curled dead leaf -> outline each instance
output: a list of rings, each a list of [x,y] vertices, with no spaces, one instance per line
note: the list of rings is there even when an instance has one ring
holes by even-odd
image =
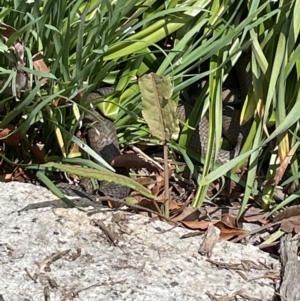
[[[8,124],[6,128],[2,129],[0,127],[0,139],[4,141],[7,145],[14,146],[18,146],[20,143],[21,136],[19,132],[14,132],[16,128],[16,126],[9,124]]]
[[[206,230],[210,224],[213,224],[214,226],[219,228],[221,232],[220,237],[223,240],[228,240],[236,236],[248,233],[248,231],[243,229],[233,227],[229,226],[223,222],[221,221],[214,222],[208,221],[181,221],[182,224],[191,229],[196,230]]]
[[[223,240],[229,240],[234,237],[240,235],[242,235],[248,233],[248,230],[243,229],[230,226],[231,225],[228,225],[222,221],[219,221],[213,225],[217,227],[221,230],[220,238]]]
[[[182,224],[188,228],[194,230],[206,230],[210,224],[213,224],[213,222],[209,221],[181,221]]]
[[[50,70],[44,61],[44,59],[43,55],[39,52],[34,55],[33,56],[33,65],[35,70],[47,73],[51,71]],[[49,79],[44,77],[37,77],[38,80],[41,81],[42,85],[43,86],[48,83]]]

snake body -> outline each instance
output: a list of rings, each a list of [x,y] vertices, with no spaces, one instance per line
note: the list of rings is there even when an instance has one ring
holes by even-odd
[[[110,164],[114,158],[120,155],[119,146],[114,123],[95,111],[94,112],[101,122],[96,122],[87,132],[87,139],[90,146],[92,148],[98,153]],[[223,135],[235,146],[230,150],[220,149],[217,156],[217,163],[222,164],[230,160],[238,155],[245,139],[249,131],[249,123],[242,126],[240,124],[240,111],[232,106],[224,104],[223,109],[223,114],[222,125]],[[191,138],[189,148],[195,152],[200,153],[203,157],[207,151],[207,147],[209,131],[209,121],[206,115],[204,116],[199,123]],[[100,186],[100,190],[103,194],[119,198],[125,198],[129,193],[129,189],[113,183],[103,182]],[[222,97],[225,103],[240,101],[240,90],[228,89],[222,92]],[[183,105],[178,107],[177,112],[177,117],[181,119],[185,120],[193,108],[189,105]],[[98,91],[89,95],[88,99],[96,98],[110,94],[114,91],[112,87],[99,88]],[[91,123],[95,120],[93,116],[89,114],[85,116],[85,120]],[[120,172],[124,174],[124,170],[116,172]]]
[[[248,121],[245,125],[240,125],[240,119],[241,111],[233,106],[223,103],[222,130],[222,135],[232,146],[232,148],[228,150],[221,148],[218,153],[215,161],[219,164],[223,164],[229,161],[237,156],[240,152],[242,146],[249,132],[250,128],[250,124]],[[208,114],[205,114],[194,131],[192,136],[190,140],[189,147],[193,152],[200,153],[204,157],[207,152],[208,141],[209,137],[209,123]],[[182,120],[186,120],[186,118],[192,111],[193,107],[189,105],[184,104],[177,108],[177,116]],[[229,89],[222,92],[224,101],[226,94],[231,93]],[[234,98],[238,95],[236,94],[230,98]]]
[[[245,70],[246,66],[249,61],[249,57],[243,56],[237,65],[238,79],[240,86],[240,90],[228,89],[224,91],[222,95],[224,100],[222,125],[223,135],[235,146],[230,150],[225,150],[221,149],[218,153],[217,158],[217,163],[222,164],[237,156],[246,137],[249,131],[249,124],[240,126],[240,111],[232,106],[225,104],[233,99],[238,98],[244,99],[248,92],[249,82],[251,79]],[[113,122],[103,116],[95,110],[93,110],[94,115],[99,119],[97,120],[90,114],[86,114],[84,119],[86,123],[93,124],[88,128],[86,137],[88,143],[93,150],[102,156],[104,160],[110,164],[114,158],[120,155],[120,151],[115,126]],[[203,157],[206,153],[209,134],[209,120],[205,115],[199,123],[191,138],[189,148],[195,152],[200,153]],[[124,198],[129,195],[129,188],[113,183],[104,181],[100,183],[100,191],[105,195],[117,198]],[[89,100],[110,94],[115,90],[111,87],[104,87],[88,95]],[[178,118],[185,120],[193,108],[185,104],[178,107],[177,112]],[[85,179],[81,181],[81,186],[85,192],[83,192],[83,196],[92,195],[93,191],[90,179]],[[65,191],[78,191],[78,187],[74,189],[74,185],[65,184],[59,186]],[[115,171],[124,175],[128,175],[126,170],[121,168]]]
[[[115,126],[113,122],[103,116],[95,110],[93,110],[93,114],[97,116],[98,120],[96,122],[94,117],[90,114],[86,114],[84,120],[84,121],[93,125],[88,129],[86,134],[87,142],[92,149],[99,154],[107,163],[112,164],[113,159],[121,155]],[[99,186],[99,191],[104,195],[113,197],[118,198],[124,198],[128,196],[130,191],[128,187],[123,186],[110,182],[102,181]],[[90,93],[88,96],[88,100],[95,98],[99,98],[99,96],[104,96],[110,94],[113,90],[109,87],[105,87],[97,90],[97,92]],[[128,175],[127,169],[123,168],[114,168],[118,174]],[[91,188],[90,181],[85,181],[85,183],[81,183],[85,190],[91,192]]]
[[[231,150],[220,149],[217,155],[217,163],[224,164],[238,155],[249,131],[250,127],[249,122],[240,126],[240,110],[232,106],[232,103],[240,102],[244,100],[247,94],[251,81],[251,75],[245,71],[250,58],[248,53],[242,55],[237,64],[236,70],[239,77],[233,81],[239,83],[239,89],[230,88],[222,91],[223,107],[222,130],[223,135],[233,146]],[[114,123],[95,111],[94,112],[101,122],[96,122],[87,132],[87,139],[90,146],[98,153],[110,164],[114,158],[120,155],[119,145],[114,124]],[[203,156],[206,154],[209,135],[209,121],[206,114],[200,121],[191,138],[189,148],[195,152],[199,153]],[[112,183],[105,182],[100,184],[100,190],[103,194],[119,198],[125,198],[129,193],[129,188]],[[184,121],[193,108],[189,105],[184,104],[177,108],[177,117]],[[88,98],[91,99],[101,96],[105,96],[114,92],[114,87],[105,87],[97,90],[96,92],[89,94]],[[93,116],[87,114],[84,119],[90,123],[96,120]],[[118,170],[122,175],[127,173],[123,170]]]

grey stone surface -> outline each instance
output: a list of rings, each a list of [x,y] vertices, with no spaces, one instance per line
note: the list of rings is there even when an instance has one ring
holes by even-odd
[[[231,264],[240,264],[242,260],[250,260],[257,263],[257,268],[239,270],[246,278],[231,268],[221,268],[207,261],[206,257],[199,255],[198,251],[202,238],[198,236],[187,239],[179,239],[182,235],[191,231],[178,227],[161,234],[160,230],[173,228],[169,224],[159,221],[152,221],[147,216],[120,211],[113,211],[105,208],[100,212],[90,216],[75,208],[65,208],[64,203],[44,188],[29,184],[13,183],[0,183],[0,234],[0,293],[5,301],[12,300],[45,300],[44,294],[47,290],[51,300],[182,300],[211,300],[208,294],[220,297],[233,294],[238,291],[247,296],[267,301],[274,297],[274,281],[262,276],[269,272],[279,271],[279,263],[268,255],[255,247],[227,242],[217,242],[210,260]],[[110,242],[105,233],[91,222],[93,219],[100,220],[108,227],[118,241],[115,246]],[[49,267],[45,264],[47,257],[70,249],[67,254],[56,260]],[[30,278],[35,273],[39,274],[36,281]],[[242,296],[235,300],[245,300]]]

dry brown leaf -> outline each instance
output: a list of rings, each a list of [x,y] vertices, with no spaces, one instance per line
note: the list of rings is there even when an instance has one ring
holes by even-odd
[[[217,207],[205,206],[206,207],[201,207],[199,210],[199,219],[206,219],[208,216],[210,220],[221,220],[221,219],[223,212],[222,208]],[[227,212],[234,214],[235,212],[238,213],[238,209],[232,208],[227,208]]]
[[[241,235],[248,233],[248,231],[247,230],[234,227],[232,227],[221,221],[219,221],[215,223],[214,226],[219,228],[221,231],[220,238],[223,240],[228,240],[236,236]]]
[[[156,197],[156,201],[160,202],[161,203],[165,203],[166,199],[166,197],[164,188],[163,186]]]
[[[11,26],[8,25],[2,22],[0,22],[0,34],[4,37],[5,41],[7,41],[11,35],[15,33],[16,31],[16,29]]]
[[[136,183],[137,182],[142,185],[147,186],[151,184],[154,184],[155,182],[154,176],[147,176],[145,177],[139,177],[136,179]]]
[[[282,178],[287,168],[290,163],[290,161],[294,154],[297,149],[293,147],[289,152],[280,165],[276,170],[276,172],[275,176],[271,178],[267,181],[265,185],[268,186],[268,185],[273,186],[278,185]],[[288,145],[288,144],[289,143],[285,144]]]
[[[13,175],[11,174],[0,174],[0,182],[8,182],[12,181],[13,177]]]
[[[210,224],[214,224],[213,222],[209,221],[181,221],[181,223],[185,226],[190,229],[197,230],[206,230]]]
[[[50,105],[52,109],[53,108],[60,106],[64,106],[66,104],[67,100],[64,98],[59,98],[54,100],[53,100]]]
[[[300,205],[295,205],[297,206],[292,206],[281,212],[274,218],[273,222],[279,222],[285,219],[287,219],[294,216],[300,216]]]
[[[236,216],[229,214],[224,214],[222,217],[221,221],[225,223],[227,225],[231,227],[236,227],[237,225],[237,223]]]
[[[260,208],[255,207],[251,206],[252,207],[247,208],[245,212],[241,218],[241,221],[249,222],[257,222],[263,224],[267,224],[269,221],[265,219],[265,216],[268,214]]]
[[[138,205],[145,208],[150,209],[154,211],[157,211],[157,208],[153,200],[146,199],[146,198],[142,196],[138,197],[139,196],[134,196],[139,202],[138,201]]]
[[[221,232],[220,237],[223,240],[228,240],[234,237],[240,235],[245,234],[249,231],[243,229],[227,226],[224,222],[220,221],[215,222],[207,221],[182,221],[181,223],[187,227],[191,229],[198,230],[205,230],[211,224],[215,225],[214,226],[219,228]]]
[[[51,71],[50,70],[46,64],[45,64],[43,55],[39,52],[34,55],[33,56],[33,65],[35,70],[47,73]],[[44,77],[38,77],[38,80],[42,83],[42,87],[43,86],[48,83],[49,79]]]
[[[27,181],[31,179],[30,177],[30,173],[28,174],[20,167],[16,169],[13,174],[13,179],[11,180],[15,181],[19,181],[22,182]]]
[[[43,164],[45,163],[45,158],[44,160],[45,156],[44,151],[37,146],[38,145],[34,145],[30,147],[31,150],[38,162],[38,163]]]
[[[256,208],[251,206],[251,207],[247,208],[242,217],[241,218],[242,221],[253,222],[259,222],[265,224],[266,220],[264,218],[266,214],[266,213],[261,210],[260,208]],[[205,206],[207,207],[203,207],[199,210],[200,212],[200,216],[205,218],[207,215],[212,220],[221,220],[224,213],[224,207],[217,207]],[[234,216],[237,216],[240,209],[240,205],[237,207],[227,207],[225,208],[226,212],[227,213]]]
[[[174,218],[172,218],[172,221],[176,222],[185,221],[194,221],[199,219],[199,213],[200,213],[198,209],[193,207],[185,207],[182,211],[180,215],[179,215]]]
[[[300,216],[294,216],[292,217],[291,217],[282,221],[281,224],[281,230],[286,231],[284,232],[290,233],[294,232],[297,233],[295,234],[300,233]]]
[[[81,153],[81,151],[80,147],[76,144],[74,143],[71,148],[69,154],[76,154]]]
[[[0,138],[3,139],[4,143],[5,143],[11,146],[17,146],[21,143],[20,142],[21,137],[19,132],[14,132],[16,133],[11,134],[16,128],[14,125],[8,124],[6,128],[2,129],[0,129]],[[9,135],[11,136],[8,136]],[[5,138],[6,137],[8,138]]]
[[[151,191],[153,195],[157,196],[158,194],[164,190],[165,182],[163,177],[162,179],[162,177],[158,175],[157,178],[156,183],[154,185],[150,185],[150,187],[148,187]]]
[[[296,205],[288,208],[276,216],[273,221],[276,222],[281,222],[281,229],[286,232],[289,233],[293,232],[298,233],[300,232],[300,206]]]
[[[169,202],[169,209],[172,211],[181,210],[182,208],[182,204],[181,204],[177,202],[172,199],[170,199]]]
[[[117,167],[135,168],[137,169],[146,168],[151,172],[158,172],[158,169],[152,165],[152,164],[141,159],[140,157],[133,153],[129,153],[127,154],[121,155],[114,158],[111,164],[112,166]]]

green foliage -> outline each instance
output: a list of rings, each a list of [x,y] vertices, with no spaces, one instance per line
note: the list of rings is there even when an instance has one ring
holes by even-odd
[[[204,165],[194,206],[201,206],[206,194],[209,183],[224,174],[234,179],[234,170],[237,165],[250,156],[250,164],[241,214],[247,204],[251,195],[257,195],[260,185],[256,176],[263,174],[265,166],[269,166],[265,180],[271,179],[278,175],[278,168],[288,155],[292,155],[290,174],[284,181],[298,185],[299,180],[297,149],[299,121],[299,85],[300,63],[299,29],[300,0],[267,1],[255,0],[250,1],[230,0],[142,1],[117,0],[113,1],[96,0],[90,1],[76,0],[52,1],[46,0],[24,1],[1,0],[0,21],[13,27],[17,30],[7,41],[1,38],[0,77],[15,79],[17,67],[8,48],[22,36],[26,50],[26,65],[17,68],[27,71],[31,77],[41,74],[33,70],[33,53],[42,52],[51,74],[48,88],[38,84],[25,94],[21,103],[10,97],[2,98],[0,105],[6,108],[6,113],[0,124],[3,129],[19,115],[16,131],[20,131],[22,136],[22,151],[2,152],[1,156],[14,163],[31,163],[32,157],[28,152],[29,146],[35,143],[34,127],[44,132],[45,162],[62,161],[62,158],[77,157],[81,154],[70,153],[76,132],[81,125],[82,113],[89,108],[85,100],[88,93],[99,86],[115,84],[116,92],[99,105],[103,113],[115,119],[121,143],[140,141],[150,133],[147,126],[139,121],[140,105],[140,95],[136,82],[137,77],[149,72],[171,76],[174,87],[174,99],[179,100],[179,91],[185,100],[192,96],[196,96],[194,109],[187,121],[188,126],[184,129],[175,148],[181,150],[190,169],[197,176],[196,169],[189,156],[191,152],[186,149],[193,129],[208,108],[210,116],[210,132],[209,149],[205,157]],[[221,95],[222,85],[244,50],[251,50],[251,70],[253,85],[248,94],[243,110],[243,120],[253,119],[253,124],[242,155],[213,170],[211,164],[214,159],[213,148],[220,149],[222,102]],[[263,188],[262,197],[266,208],[273,199],[274,183]],[[71,99],[86,87],[83,97],[77,103]],[[53,101],[60,98],[68,100],[65,104],[53,106]],[[58,142],[61,151],[53,153],[53,145]],[[169,48],[163,44],[171,39],[174,46]],[[209,77],[209,83],[202,88],[201,81]],[[270,121],[275,115],[275,125],[271,128]],[[200,162],[203,158],[194,154],[194,158]]]

